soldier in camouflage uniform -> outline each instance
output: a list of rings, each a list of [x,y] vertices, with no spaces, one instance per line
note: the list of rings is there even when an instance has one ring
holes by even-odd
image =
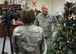
[[[16,53],[17,54],[41,54],[40,46],[43,39],[42,35],[43,31],[43,29],[42,28],[35,25],[33,25],[32,21],[33,23],[35,19],[35,15],[33,10],[31,9],[25,9],[27,10],[22,10],[21,14],[21,18],[22,22],[27,23],[21,26],[16,27],[13,32],[13,42],[14,50]]]
[[[43,36],[45,37],[47,44],[47,48],[50,48],[52,43],[52,31],[51,33],[53,21],[52,15],[48,12],[48,7],[45,5],[43,5],[42,8],[42,13],[39,13],[36,17],[36,19],[35,24],[43,28],[44,29]]]

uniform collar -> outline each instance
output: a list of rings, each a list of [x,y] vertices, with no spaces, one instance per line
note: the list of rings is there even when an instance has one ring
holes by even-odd
[[[49,17],[49,11],[45,17],[42,13],[41,15],[45,18]]]

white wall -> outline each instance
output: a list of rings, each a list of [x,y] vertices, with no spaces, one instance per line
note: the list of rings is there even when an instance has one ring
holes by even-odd
[[[72,2],[76,2],[76,0],[69,0]]]
[[[53,0],[53,13],[55,14],[57,12],[63,12],[64,8],[64,5],[66,0]]]

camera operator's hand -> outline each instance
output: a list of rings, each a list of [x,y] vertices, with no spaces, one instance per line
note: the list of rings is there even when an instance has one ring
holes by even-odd
[[[22,25],[25,24],[21,21],[16,21],[16,25]]]
[[[22,25],[25,24],[21,21],[15,21],[14,18],[12,24],[15,25]]]

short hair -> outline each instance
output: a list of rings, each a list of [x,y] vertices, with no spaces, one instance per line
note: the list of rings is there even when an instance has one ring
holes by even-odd
[[[33,23],[35,19],[35,13],[33,9],[27,8],[28,9],[23,9],[21,12],[21,21],[25,23]]]
[[[48,6],[45,4],[43,4],[41,8],[44,7],[48,9]]]

